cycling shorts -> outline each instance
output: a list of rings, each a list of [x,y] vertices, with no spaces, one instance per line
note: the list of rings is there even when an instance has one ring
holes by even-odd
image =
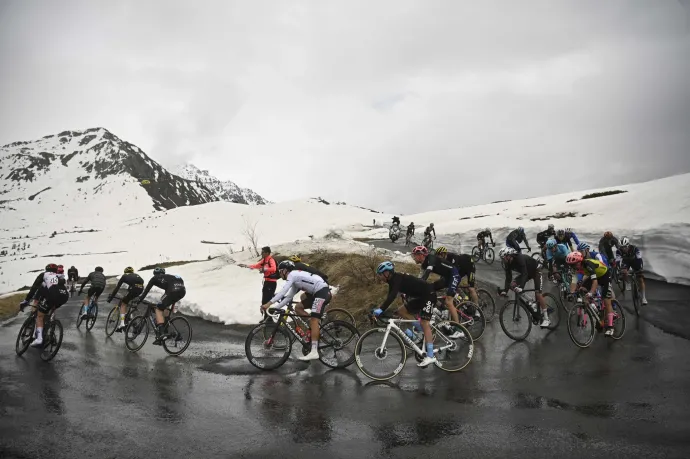
[[[157,307],[161,311],[166,309],[183,298],[186,294],[186,290],[183,286],[183,288],[178,288],[178,289],[167,292],[162,296],[160,301]]]
[[[454,297],[460,282],[460,277],[458,273],[457,269],[454,269],[451,277],[447,279],[442,277],[432,283],[434,291],[446,289],[445,295]]]
[[[530,276],[528,280],[533,280],[534,282],[534,286],[535,292],[540,293],[542,292],[543,285],[542,280],[542,274],[540,270],[537,271],[537,272]]]
[[[49,313],[51,309],[57,309],[68,301],[69,297],[69,293],[64,285],[54,285],[49,288],[42,287],[40,295],[46,300],[40,302],[38,306],[39,311],[45,314]]]
[[[459,279],[462,281],[466,276],[467,280],[467,284],[470,288],[474,288],[475,286],[476,267],[473,263],[470,272],[463,272],[459,273]]]
[[[91,286],[88,291],[87,293],[87,297],[90,298],[95,295],[95,299],[98,299],[99,297],[103,292],[104,288],[102,287],[97,287]]]
[[[607,274],[597,279],[600,290],[602,297],[608,299],[612,298],[613,294],[610,287],[610,276],[607,272]],[[592,286],[593,279],[589,278],[581,285],[588,290],[590,290]]]
[[[405,307],[410,314],[415,315],[419,315],[422,320],[429,320],[432,318],[433,306],[436,300],[436,296],[434,293],[430,293],[428,297],[412,298],[408,297],[408,298],[405,304]]]
[[[132,288],[128,290],[126,294],[121,300],[123,304],[129,304],[130,301],[140,296],[143,291],[143,288]]]
[[[302,302],[305,308],[310,308],[311,312],[310,316],[314,318],[321,318],[326,305],[329,303],[332,297],[330,291],[328,287],[325,287],[320,290],[316,292],[312,295],[306,293],[305,298]]]
[[[623,265],[631,268],[635,271],[638,276],[643,274],[643,260],[638,258],[634,258],[636,259],[630,260],[630,263],[624,260]]]

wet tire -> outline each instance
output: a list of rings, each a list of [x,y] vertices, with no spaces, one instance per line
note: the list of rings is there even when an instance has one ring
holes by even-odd
[[[634,280],[631,287],[632,289],[632,300],[636,316],[640,317],[639,316],[639,311],[641,307],[641,300],[637,284]]]
[[[594,340],[596,331],[595,328],[595,321],[588,307],[581,303],[572,308],[568,316],[568,332],[571,339],[574,344],[581,348],[589,347]]]
[[[493,248],[486,248],[485,250],[484,257],[484,261],[489,265],[493,264],[493,263],[495,259],[495,252]]]
[[[273,370],[283,365],[289,358],[291,351],[291,341],[289,336],[282,326],[278,327],[275,323],[263,323],[258,325],[250,331],[245,341],[245,353],[250,363],[257,368],[263,370]]]
[[[60,321],[55,318],[51,323],[47,331],[44,330],[44,345],[41,354],[41,359],[45,361],[50,361],[55,357],[61,346],[63,338],[63,327]]]
[[[483,312],[486,322],[490,322],[494,319],[496,311],[495,302],[493,297],[490,292],[485,289],[478,289],[476,290],[478,297],[479,305]]]
[[[612,300],[612,306],[614,313],[614,333],[612,336],[613,339],[618,340],[622,338],[625,332],[626,328],[626,320],[624,311],[622,306],[616,300]]]
[[[323,322],[324,324],[330,322],[336,321],[338,320],[347,322],[356,327],[355,319],[353,315],[348,311],[344,309],[340,308],[331,308],[333,309],[328,309],[324,315]]]
[[[106,336],[111,337],[114,333],[118,325],[119,321],[120,312],[119,311],[119,306],[114,306],[110,312],[106,320],[105,328]]]
[[[555,295],[548,293],[543,293],[544,299],[547,306],[549,317],[551,324],[547,327],[543,328],[550,330],[555,330],[558,326],[560,322],[561,314],[562,310],[567,312],[563,304]]]
[[[398,375],[403,369],[406,361],[407,355],[403,341],[398,335],[393,332],[389,333],[385,343],[382,341],[386,333],[386,328],[374,328],[369,330],[360,336],[355,346],[355,362],[362,373],[370,379],[381,381],[390,379]]]
[[[20,329],[16,342],[16,353],[19,357],[27,350],[31,343],[34,339],[35,325],[35,315],[30,315],[25,321]]]
[[[463,301],[458,307],[458,313],[463,312],[460,315],[460,322],[469,332],[474,342],[477,341],[483,336],[486,326],[486,320],[482,309],[477,305],[470,301]]]
[[[149,325],[145,316],[138,316],[132,319],[125,329],[125,345],[129,351],[136,352],[142,348],[148,338],[149,332]]]
[[[472,249],[471,254],[472,259],[475,263],[479,261],[481,259],[480,254],[479,248],[476,246],[475,245]]]
[[[447,372],[456,372],[462,370],[469,364],[472,359],[474,351],[474,342],[469,331],[461,324],[451,321],[443,321],[432,326],[432,332],[434,336],[434,351],[437,359],[436,366],[441,369]],[[461,332],[463,336],[458,338],[453,339],[449,337],[441,330],[448,329]]]
[[[318,346],[319,360],[325,365],[331,368],[344,368],[349,366],[355,361],[355,347],[360,335],[356,327],[350,323],[345,321],[332,321],[321,326]]]
[[[99,305],[95,304],[91,307],[89,314],[85,320],[86,324],[86,328],[88,331],[92,330],[92,329],[95,324],[98,314],[98,306]]]
[[[191,342],[192,338],[192,328],[190,323],[185,317],[177,316],[169,320],[167,327],[167,333],[168,337],[162,343],[164,349],[168,354],[176,356],[182,354],[187,349]]]
[[[499,320],[501,327],[506,335],[510,338],[516,341],[522,341],[530,334],[532,326],[532,317],[531,313],[523,303],[510,300],[505,303],[499,312]]]

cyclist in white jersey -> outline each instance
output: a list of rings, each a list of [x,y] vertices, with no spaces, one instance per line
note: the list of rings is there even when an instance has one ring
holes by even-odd
[[[288,304],[298,292],[303,291],[307,294],[308,298],[312,298],[310,325],[311,333],[311,349],[310,353],[298,359],[307,361],[319,359],[318,350],[318,344],[320,336],[320,321],[325,305],[329,302],[330,296],[329,284],[319,276],[305,271],[296,270],[293,262],[289,260],[285,260],[278,265],[278,272],[282,279],[287,281],[282,289],[268,302],[261,307],[265,310],[275,304],[274,308],[280,308]]]

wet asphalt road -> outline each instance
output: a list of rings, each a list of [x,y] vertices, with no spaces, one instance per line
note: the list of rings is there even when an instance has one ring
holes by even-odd
[[[136,355],[126,350],[122,334],[104,337],[105,304],[101,302],[101,316],[91,332],[77,330],[74,323],[78,305],[73,300],[57,312],[66,329],[63,345],[55,360],[45,364],[32,348],[21,358],[14,354],[15,339],[23,318],[0,327],[0,458],[148,457],[473,457],[690,457],[690,375],[689,342],[628,314],[628,327],[623,340],[615,342],[598,335],[590,349],[580,350],[570,342],[564,324],[551,334],[534,328],[527,341],[516,344],[506,337],[495,320],[477,344],[472,363],[459,374],[447,374],[435,368],[420,370],[410,360],[401,375],[390,384],[372,383],[355,368],[329,371],[319,363],[306,364],[292,360],[277,372],[261,373],[245,360],[243,343],[248,327],[228,327],[192,318],[195,339],[183,357],[170,357],[149,342]]]

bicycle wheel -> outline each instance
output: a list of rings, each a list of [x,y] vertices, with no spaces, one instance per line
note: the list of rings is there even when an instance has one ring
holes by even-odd
[[[484,333],[486,326],[486,320],[482,310],[474,303],[470,301],[464,301],[457,307],[458,311],[460,322],[469,332],[473,341],[479,340]]]
[[[283,365],[288,359],[291,352],[290,339],[288,334],[283,327],[279,327],[274,323],[261,323],[251,330],[246,339],[245,344],[245,353],[250,363],[257,368],[263,370],[273,370]],[[267,340],[264,336],[268,336]]]
[[[591,345],[595,337],[595,321],[587,305],[583,303],[579,303],[574,307],[572,308],[568,316],[568,321],[567,326],[569,335],[574,344],[581,348],[585,348]]]
[[[545,329],[551,330],[555,330],[558,326],[560,322],[560,315],[561,309],[566,310],[564,305],[561,302],[555,295],[548,293],[543,293],[544,299],[546,304],[549,317],[551,324]]]
[[[324,316],[323,321],[324,324],[330,322],[336,321],[338,320],[347,322],[354,326],[356,325],[354,316],[348,311],[344,309],[340,308],[333,308],[327,310]]]
[[[97,304],[93,304],[86,319],[86,328],[89,332],[92,329],[95,324],[98,314],[98,306]]]
[[[77,329],[79,329],[82,322],[82,313],[84,309],[84,307],[82,303],[79,307],[78,312],[76,324]]]
[[[51,322],[49,329],[44,332],[44,346],[41,355],[41,359],[45,361],[49,361],[53,359],[59,350],[63,339],[63,327],[60,321],[56,319]]]
[[[141,349],[145,343],[149,334],[149,325],[145,316],[137,316],[130,321],[125,330],[125,343],[128,350],[135,352]]]
[[[386,335],[387,330],[384,328],[373,328],[361,335],[355,346],[355,362],[362,373],[369,378],[375,380],[388,380],[398,375],[404,367],[406,361],[407,355],[402,339],[393,331]]]
[[[476,289],[477,294],[480,308],[481,308],[486,321],[487,322],[491,322],[495,315],[495,302],[490,292],[485,289]]]
[[[192,329],[191,325],[185,317],[180,316],[176,316],[169,321],[167,327],[167,337],[162,344],[164,349],[168,354],[176,356],[182,354],[188,347],[191,342],[192,336]]]
[[[106,320],[105,328],[106,336],[112,336],[116,329],[119,322],[120,313],[118,306],[114,306],[111,310]]]
[[[16,342],[16,352],[19,357],[27,350],[31,343],[34,339],[35,325],[35,315],[31,314],[25,321],[20,329]]]
[[[471,251],[471,255],[472,259],[475,263],[479,261],[481,258],[481,254],[479,248],[476,246],[474,246]]]
[[[432,329],[434,336],[434,351],[437,359],[436,366],[441,369],[448,372],[455,372],[464,368],[468,365],[472,358],[474,350],[474,343],[470,333],[462,324],[451,321],[443,321],[433,325]],[[453,339],[447,336],[442,330],[447,329],[461,332],[462,336]]]
[[[611,338],[618,340],[622,338],[625,332],[626,328],[626,320],[623,308],[616,300],[612,300],[612,306],[614,314],[614,320],[613,324],[614,328],[614,333]]]
[[[357,329],[349,322],[339,320],[326,323],[320,328],[320,337],[318,345],[319,360],[325,365],[331,368],[344,368],[349,366],[355,361],[354,350],[360,335]]]
[[[521,302],[516,302],[514,299],[506,302],[499,312],[499,319],[501,327],[506,335],[510,338],[516,341],[522,341],[530,334],[532,326],[532,317],[526,306]]]
[[[484,260],[487,264],[492,265],[495,259],[495,253],[493,248],[486,248],[484,254]]]
[[[633,280],[632,282],[631,280],[632,295],[632,299],[635,311],[636,316],[640,317],[639,316],[639,310],[641,306],[641,301],[638,288],[637,280]]]

